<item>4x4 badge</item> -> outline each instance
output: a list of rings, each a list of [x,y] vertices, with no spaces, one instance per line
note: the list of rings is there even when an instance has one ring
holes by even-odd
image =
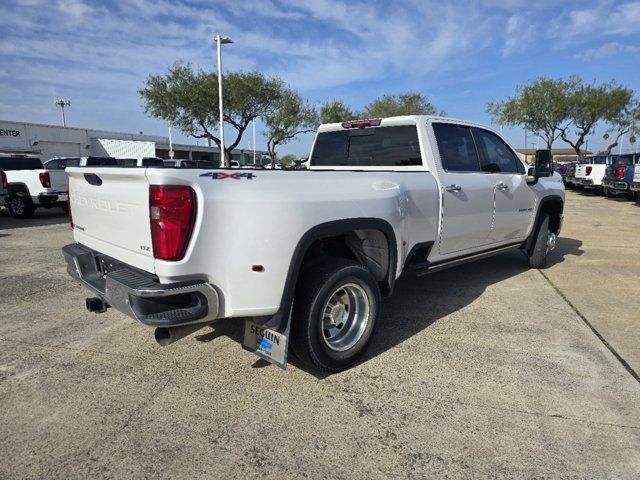
[[[199,175],[202,177],[210,177],[214,180],[223,180],[228,178],[232,179],[237,180],[244,178],[250,180],[256,177],[253,173],[249,172],[243,173],[235,173],[213,172],[210,172]]]

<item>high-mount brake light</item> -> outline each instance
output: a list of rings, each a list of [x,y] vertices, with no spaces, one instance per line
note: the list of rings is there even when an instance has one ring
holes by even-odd
[[[196,211],[196,196],[194,190],[187,186],[150,185],[149,194],[149,210],[153,251],[154,258],[164,260],[175,261],[183,258],[189,243],[195,221]]]
[[[591,166],[587,166],[586,169],[586,174],[588,177],[591,173],[593,169],[593,167]]]
[[[368,119],[364,120],[358,120],[354,121],[342,122],[341,126],[346,129],[355,128],[362,128],[374,126],[380,126],[381,122],[381,119]]]
[[[39,175],[39,180],[41,184],[44,188],[49,188],[51,187],[50,176],[48,172],[40,172]]]

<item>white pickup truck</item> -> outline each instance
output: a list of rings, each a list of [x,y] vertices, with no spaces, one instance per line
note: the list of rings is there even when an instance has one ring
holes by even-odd
[[[605,178],[607,166],[611,164],[611,157],[609,156],[600,155],[600,156],[587,157],[576,166],[574,183],[589,190],[603,190],[603,179]]]
[[[220,318],[241,317],[245,319],[243,346],[284,368],[289,347],[300,360],[315,369],[333,373],[351,366],[369,343],[380,308],[380,297],[391,295],[396,280],[404,271],[425,274],[510,250],[522,249],[533,268],[545,268],[548,252],[553,249],[563,221],[564,189],[560,175],[552,173],[550,151],[539,151],[535,168],[528,168],[496,132],[472,123],[430,116],[409,116],[322,125],[312,147],[309,170],[68,168],[74,243],[63,247],[69,274],[97,295],[86,302],[89,311],[104,312],[110,306],[155,329],[155,338],[164,346]]]
[[[63,170],[45,168],[39,158],[29,157],[1,157],[0,164],[3,198],[11,216],[22,219],[31,217],[37,207],[51,208],[57,206],[66,211],[67,205],[66,174]]]
[[[630,191],[635,192],[640,192],[640,163],[639,163],[634,166],[634,170],[632,179],[632,183],[630,185]]]

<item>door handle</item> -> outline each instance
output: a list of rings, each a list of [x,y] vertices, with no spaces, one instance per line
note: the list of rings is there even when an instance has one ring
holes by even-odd
[[[500,182],[495,186],[496,190],[505,191],[509,189],[509,186],[503,182]]]
[[[448,192],[460,192],[462,189],[462,187],[458,185],[454,184],[452,184],[447,186],[446,185],[445,190]]]

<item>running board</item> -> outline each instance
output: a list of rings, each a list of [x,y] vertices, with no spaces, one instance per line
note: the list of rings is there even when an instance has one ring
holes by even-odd
[[[510,251],[520,249],[522,245],[522,241],[517,243],[465,256],[430,264],[429,265],[415,269],[415,273],[417,276],[421,276],[449,268],[461,265],[470,262],[486,258]]]

